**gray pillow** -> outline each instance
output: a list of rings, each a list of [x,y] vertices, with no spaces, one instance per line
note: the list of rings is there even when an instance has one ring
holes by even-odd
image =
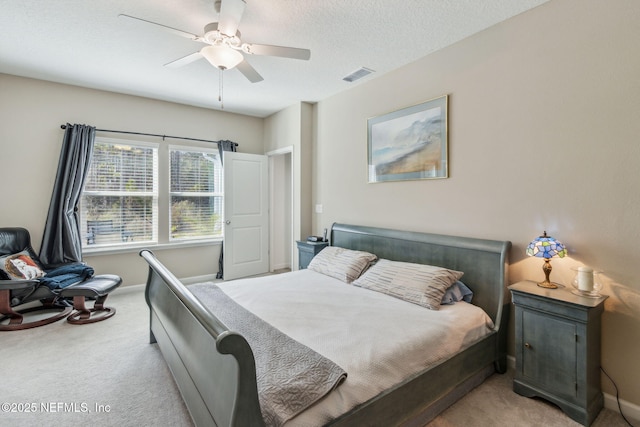
[[[438,310],[446,290],[462,276],[463,272],[427,265],[386,260],[381,258],[359,278],[353,282],[353,285],[376,291],[434,310]]]
[[[442,298],[441,305],[450,305],[460,301],[464,301],[468,303],[471,303],[473,297],[473,293],[462,281],[457,281],[449,287]]]
[[[323,249],[312,259],[307,268],[314,271],[336,278],[346,283],[350,283],[361,275],[364,270],[369,267],[370,264],[377,259],[376,255],[367,252],[352,250],[334,246],[328,246]]]

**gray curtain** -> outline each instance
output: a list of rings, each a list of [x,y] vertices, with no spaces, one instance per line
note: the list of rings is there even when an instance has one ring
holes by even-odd
[[[227,140],[217,141],[220,157],[221,165],[223,162],[223,151],[227,151],[236,152],[238,144],[234,142]],[[216,276],[217,279],[223,279],[223,248],[221,245],[219,260],[219,270]]]
[[[64,263],[82,261],[81,238],[78,216],[78,205],[93,151],[95,136],[95,128],[91,126],[74,124],[74,125],[67,124],[63,140],[56,177],[39,255],[40,260],[47,265],[56,265]]]
[[[236,152],[238,144],[229,140],[220,140],[222,141],[217,141],[221,164],[222,164],[223,160],[223,151],[227,151]]]

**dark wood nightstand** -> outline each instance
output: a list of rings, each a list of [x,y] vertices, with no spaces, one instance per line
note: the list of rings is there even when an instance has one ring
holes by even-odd
[[[296,241],[298,249],[299,259],[299,269],[306,269],[308,265],[314,256],[324,248],[330,244],[327,242],[318,242],[300,241]]]
[[[547,289],[537,286],[536,282],[524,281],[510,286],[515,307],[515,343],[516,369],[513,388],[516,393],[529,397],[538,396],[556,404],[570,417],[586,426],[590,425],[603,407],[603,397],[600,384],[600,351],[601,317],[606,297],[590,298],[573,294],[570,287]]]

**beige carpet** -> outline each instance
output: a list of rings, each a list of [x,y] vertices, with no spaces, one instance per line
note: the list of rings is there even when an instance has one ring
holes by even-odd
[[[89,325],[71,325],[64,321],[31,330],[0,333],[0,402],[3,406],[0,415],[0,426],[72,426],[89,425],[112,426],[192,426],[190,418],[169,371],[156,345],[148,345],[148,312],[141,287],[120,289],[107,300],[107,305],[117,308],[117,314],[109,320]],[[541,400],[522,397],[511,391],[512,375],[494,375],[430,423],[428,427],[525,426],[580,426],[554,406]],[[627,426],[619,414],[609,410],[603,410],[594,425],[598,427]],[[6,403],[10,404],[9,409],[21,412],[6,412]]]
[[[124,287],[108,297],[105,305],[115,307],[117,311],[115,316],[105,321],[87,325],[72,325],[64,321],[29,330],[2,332],[0,336],[0,363],[2,375],[0,402],[35,405],[35,412],[0,413],[0,426],[74,426],[89,425],[112,426],[188,426],[192,425],[185,406],[157,347],[148,343],[148,315],[142,287],[131,291]]]
[[[541,399],[532,399],[521,396],[512,391],[513,372],[509,372],[503,375],[495,374],[489,378],[482,384],[446,410],[430,423],[427,427],[491,427],[495,426],[540,427],[575,427],[581,425],[568,417],[556,406]],[[608,409],[603,409],[592,426],[597,427],[623,427],[628,425],[618,413]]]

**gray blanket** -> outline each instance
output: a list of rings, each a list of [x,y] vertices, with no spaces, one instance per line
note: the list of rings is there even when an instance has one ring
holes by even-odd
[[[257,385],[262,415],[267,426],[280,426],[313,404],[340,384],[348,374],[333,362],[291,338],[242,307],[229,297],[218,287],[211,283],[202,283],[189,286],[189,290],[220,320],[231,330],[244,336],[251,347],[254,354],[256,365]]]

